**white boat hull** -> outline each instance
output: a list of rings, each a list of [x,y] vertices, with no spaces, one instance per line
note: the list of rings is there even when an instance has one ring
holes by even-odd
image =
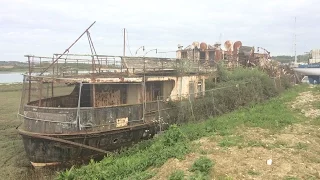
[[[310,76],[311,75],[316,76],[320,76],[320,68],[293,68],[294,71],[300,73],[304,75]]]

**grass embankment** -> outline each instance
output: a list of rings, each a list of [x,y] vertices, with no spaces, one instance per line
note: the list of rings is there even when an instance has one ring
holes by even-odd
[[[3,92],[9,92],[20,91],[21,93],[22,87],[22,83],[2,83],[4,84],[0,84],[0,93]]]
[[[163,134],[153,139],[142,142],[118,154],[113,154],[98,162],[93,161],[88,165],[77,168],[72,168],[61,173],[57,179],[148,179],[153,177],[157,177],[158,169],[169,159],[174,158],[182,160],[189,154],[199,151],[199,146],[194,141],[204,137],[223,137],[219,143],[219,146],[227,147],[240,145],[239,147],[248,145],[241,136],[234,135],[238,127],[258,127],[274,131],[278,131],[286,126],[298,121],[291,111],[285,104],[295,98],[299,92],[305,90],[305,86],[299,86],[287,91],[280,97],[275,98],[258,105],[255,104],[277,95],[284,86],[275,86],[274,81],[270,79],[264,74],[255,70],[246,72],[240,70],[231,74],[227,73],[227,79],[221,79],[220,85],[211,85],[217,87],[225,86],[227,80],[229,86],[244,83],[245,85],[219,91],[212,96],[218,100],[212,101],[207,101],[202,99],[197,102],[193,102],[193,113],[190,113],[189,105],[180,109],[175,118],[176,123],[184,120],[190,123],[179,126],[173,125]],[[191,179],[206,179],[211,176],[211,167],[215,164],[204,157],[189,168],[189,175]],[[218,117],[212,117],[205,121],[199,122],[191,122],[195,120],[197,121],[211,115],[220,114],[242,107],[244,108]],[[172,179],[178,179],[185,174],[181,172],[175,172],[169,176]],[[199,166],[203,168],[209,167],[210,171],[202,170],[195,170],[194,166]],[[283,82],[282,85],[289,85]],[[243,105],[251,105],[245,107]]]

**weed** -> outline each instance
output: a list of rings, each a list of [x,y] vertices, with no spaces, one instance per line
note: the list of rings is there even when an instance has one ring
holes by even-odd
[[[75,178],[75,176],[72,172],[74,167],[73,165],[69,170],[65,170],[65,171],[63,174],[62,172],[59,178],[66,180],[71,180]]]
[[[197,171],[191,176],[190,176],[189,180],[208,180],[211,178],[206,174],[202,173],[198,171]]]
[[[182,129],[179,129],[177,125],[172,125],[172,127],[171,125],[169,129],[164,135],[164,142],[163,142],[165,146],[172,146],[176,144],[178,142],[184,142],[188,139],[186,137],[181,130]]]
[[[320,102],[318,101],[314,101],[311,105],[315,108],[320,109]]]
[[[209,174],[209,173],[211,169],[214,164],[209,158],[202,156],[195,161],[190,169],[191,173],[192,172],[198,171],[205,174]]]
[[[219,142],[219,146],[222,147],[229,147],[239,145],[237,144],[243,140],[244,139],[238,136],[227,136],[226,138],[225,136],[222,140],[222,141]]]
[[[283,141],[279,141],[279,140],[275,142],[274,145],[276,148],[285,147],[287,146],[287,142]]]
[[[298,142],[300,143],[297,143],[294,147],[294,148],[299,150],[303,150],[307,149],[308,145],[304,143]]]
[[[320,117],[318,117],[314,119],[311,121],[311,124],[316,126],[320,126]]]
[[[185,175],[183,170],[178,170],[174,172],[169,176],[169,178],[167,179],[172,180],[183,180],[185,176]]]
[[[299,180],[299,178],[291,176],[288,176],[284,177],[284,180]]]
[[[209,152],[203,149],[200,149],[200,154],[205,155],[209,154],[207,153]]]
[[[256,176],[260,175],[260,172],[255,171],[253,170],[249,170],[248,173],[249,175]]]
[[[247,142],[247,146],[254,147],[264,147],[265,145],[263,142],[259,141],[252,141],[254,140],[250,141]]]

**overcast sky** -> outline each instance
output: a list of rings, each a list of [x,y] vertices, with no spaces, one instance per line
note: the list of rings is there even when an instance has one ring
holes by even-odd
[[[219,0],[202,0],[196,1],[192,0],[162,0],[158,1],[148,0],[98,0],[94,1],[74,0],[56,0],[52,1],[36,0],[0,0],[0,48],[1,60],[10,60],[25,61],[23,55],[28,54],[50,56],[54,53],[62,53],[93,21],[97,21],[90,31],[98,54],[122,55],[123,37],[123,28],[127,28],[128,36],[128,47],[134,55],[137,48],[144,45],[146,50],[156,48],[162,52],[176,50],[179,43],[185,47],[195,41],[212,44],[218,41],[221,33],[223,42],[227,40],[235,41],[241,40],[244,45],[267,48],[274,55],[293,55],[294,16],[297,17],[296,31],[297,37],[297,53],[301,54],[315,48],[320,48],[320,12],[320,0],[314,0]],[[87,37],[85,37],[71,49],[70,53],[90,53]],[[176,53],[158,54],[152,52],[147,56],[173,57]],[[125,54],[130,55],[129,49]],[[144,54],[140,51],[139,55]]]

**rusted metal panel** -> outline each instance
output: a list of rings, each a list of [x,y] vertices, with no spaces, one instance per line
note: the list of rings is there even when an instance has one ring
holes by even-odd
[[[126,92],[127,94],[126,88],[130,85],[114,85],[102,84],[100,85],[96,85],[96,96],[95,107],[102,107],[116,105],[125,104],[126,98]]]
[[[232,47],[233,43],[229,40],[227,40],[224,44],[224,46],[226,49],[227,54],[230,55],[232,54]]]
[[[33,107],[27,106],[29,107],[25,107],[25,120],[24,129],[32,132],[45,133],[67,133],[77,131],[76,124],[77,108],[55,108]],[[128,122],[131,122],[139,120],[142,118],[142,107],[141,103],[136,105],[129,105],[117,106],[98,108],[81,108],[80,114],[81,120],[81,125],[93,129],[86,129],[89,130],[94,130],[94,127],[103,125],[105,126],[104,130],[116,128],[116,123],[117,119],[122,118],[128,118]],[[155,111],[157,106],[157,102],[148,102],[146,109],[148,111]]]
[[[203,51],[207,50],[208,45],[204,42],[201,42],[200,45],[200,50]]]
[[[116,131],[98,131],[93,133],[89,133],[69,135],[56,135],[52,134],[45,139],[41,138],[37,134],[24,131],[19,131],[23,138],[23,141],[27,156],[28,156],[31,162],[43,163],[68,162],[73,161],[73,162],[86,160],[90,160],[91,158],[105,155],[91,149],[95,148],[106,151],[110,151],[118,149],[121,147],[132,145],[132,143],[136,143],[144,139],[147,139],[153,137],[156,131],[154,123],[146,123],[148,124],[139,125],[128,128],[123,128]],[[80,148],[79,144],[83,144],[91,147],[93,147],[89,149],[84,147]],[[56,141],[56,139],[61,140],[67,139],[67,141]],[[68,141],[74,142],[75,143],[68,143]],[[53,138],[50,141],[50,137],[55,137]]]
[[[222,50],[217,48],[216,50],[215,48],[214,59],[217,63],[218,62],[221,60],[222,60]]]
[[[236,41],[233,45],[233,55],[236,56],[237,56],[238,53],[241,46],[242,46],[242,42],[240,41]]]

